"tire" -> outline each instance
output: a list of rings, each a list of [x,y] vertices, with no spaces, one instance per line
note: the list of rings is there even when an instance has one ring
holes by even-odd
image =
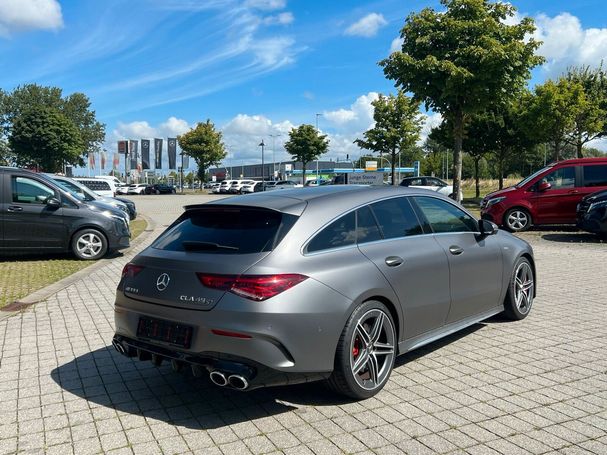
[[[354,399],[364,399],[372,397],[380,391],[387,382],[391,373],[396,355],[397,337],[393,320],[389,310],[383,303],[376,301],[367,301],[357,308],[350,317],[343,330],[338,343],[335,358],[334,371],[327,381],[329,388],[338,393]]]
[[[517,260],[513,269],[509,284],[508,290],[504,304],[504,315],[507,319],[514,320],[521,320],[525,318],[531,310],[534,298],[535,284],[535,277],[532,266],[528,259],[522,257]]]
[[[523,232],[529,229],[532,225],[532,220],[531,216],[527,210],[520,208],[514,208],[509,210],[508,210],[504,216],[503,224],[509,231],[514,232]]]
[[[71,243],[71,249],[73,253],[78,259],[85,260],[97,260],[104,256],[108,251],[108,243],[106,237],[99,231],[95,229],[83,229],[75,234]]]

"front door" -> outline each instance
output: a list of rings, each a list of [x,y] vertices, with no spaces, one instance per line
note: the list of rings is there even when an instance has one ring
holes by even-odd
[[[449,267],[447,257],[432,235],[425,235],[414,211],[407,197],[399,197],[370,204],[373,214],[368,207],[358,210],[357,223],[359,234],[359,250],[372,261],[389,282],[399,299],[404,317],[404,327],[403,334],[405,339],[410,339],[443,326],[449,310],[450,301],[449,286]],[[379,225],[381,241],[369,241],[361,240],[360,232],[371,233],[375,225],[374,217]],[[368,240],[374,240],[374,237],[368,236]]]
[[[534,224],[544,224],[575,223],[576,219],[576,208],[581,199],[582,195],[579,187],[576,183],[576,169],[574,165],[557,169],[551,172],[538,181],[535,187],[536,194],[535,198],[536,210],[536,216],[534,220]],[[551,187],[543,191],[538,190],[541,183],[549,183]]]
[[[466,213],[455,205],[441,199],[433,197],[415,196],[414,201],[434,232],[433,236],[440,245],[449,262],[449,268],[451,304],[446,323],[453,323],[494,309],[501,304],[502,279],[503,267],[500,246],[495,235],[481,238],[478,233],[478,223]]]
[[[59,197],[52,188],[46,185],[43,181],[33,177],[5,174],[5,178],[10,178],[10,185],[11,194],[5,204],[4,217],[4,240],[6,248],[15,249],[49,249],[58,250],[66,248],[67,238],[67,228],[62,217],[63,209],[49,207],[46,203],[47,199],[53,197]]]

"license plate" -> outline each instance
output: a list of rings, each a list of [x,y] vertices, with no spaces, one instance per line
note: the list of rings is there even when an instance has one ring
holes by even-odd
[[[164,342],[179,346],[188,349],[191,344],[193,327],[174,322],[144,317],[140,317],[137,332],[138,337]]]

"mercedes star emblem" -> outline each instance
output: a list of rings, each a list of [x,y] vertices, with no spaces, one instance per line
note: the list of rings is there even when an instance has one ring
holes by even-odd
[[[162,273],[162,274],[158,276],[156,284],[157,288],[159,291],[163,291],[168,287],[170,280],[170,276],[166,273]]]

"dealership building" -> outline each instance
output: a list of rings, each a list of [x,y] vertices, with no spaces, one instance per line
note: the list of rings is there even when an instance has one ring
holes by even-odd
[[[303,166],[301,162],[291,161],[276,163],[254,164],[210,168],[208,172],[212,180],[217,181],[221,181],[227,179],[234,179],[271,180],[288,180],[301,181],[303,176]],[[307,163],[306,171],[306,180],[314,179],[318,176],[319,178],[330,179],[337,175],[365,173],[365,169],[354,168],[352,161],[326,161],[320,160]],[[413,167],[397,167],[396,171],[403,174],[412,174],[417,175],[419,172],[419,162],[415,162]],[[387,173],[391,172],[391,168],[379,168],[372,171],[383,173]]]

